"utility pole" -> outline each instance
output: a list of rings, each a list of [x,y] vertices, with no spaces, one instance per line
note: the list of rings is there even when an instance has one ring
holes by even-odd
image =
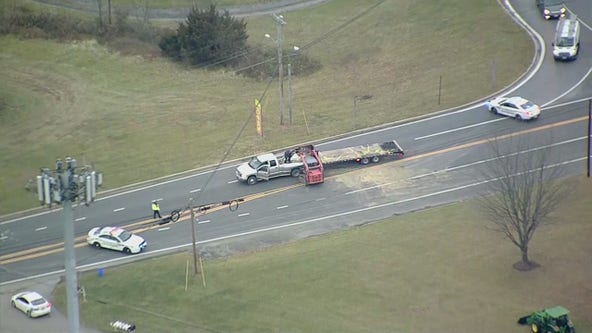
[[[191,198],[190,201],[191,218],[192,238],[193,262],[194,260],[194,275],[198,275],[197,254],[196,243],[195,216],[193,201],[193,198]]]
[[[59,158],[56,162],[56,170],[52,171],[47,168],[41,168],[41,174],[37,176],[37,195],[42,205],[63,204],[64,247],[67,303],[67,315],[69,323],[70,333],[78,333],[80,324],[79,319],[78,286],[76,271],[76,262],[74,250],[74,225],[72,215],[72,203],[78,200],[88,205],[95,199],[97,187],[102,184],[102,174],[96,172],[86,165],[80,173],[76,173],[77,163],[75,159],[68,157],[63,161]]]
[[[288,63],[288,91],[289,99],[288,97],[289,107],[289,126],[292,127],[293,125],[293,102],[292,91],[292,87],[291,76],[292,78],[291,71],[291,63]]]
[[[283,79],[283,66],[282,43],[282,31],[283,27],[286,23],[284,20],[282,15],[273,14],[272,16],[276,22],[277,34],[277,54],[278,60],[279,82],[279,88],[280,110],[280,125],[284,126],[284,112]]]
[[[590,135],[592,135],[591,130],[592,132],[592,99],[589,99],[588,102],[588,152],[586,155],[586,175],[589,179],[590,177]]]

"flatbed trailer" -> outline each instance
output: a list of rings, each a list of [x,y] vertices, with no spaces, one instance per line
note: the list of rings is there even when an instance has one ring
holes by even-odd
[[[353,162],[365,165],[371,163],[378,163],[382,158],[395,155],[400,157],[404,156],[404,151],[396,141],[392,140],[387,142],[370,144],[356,146],[332,150],[326,151],[319,151],[318,154],[322,163],[326,166],[330,165],[345,164]]]
[[[282,156],[269,153],[256,156],[249,161],[237,166],[236,173],[237,180],[253,185],[260,181],[284,176],[303,177],[306,184],[316,184],[324,182],[324,167],[337,166],[355,163],[365,165],[371,163],[378,163],[384,158],[391,156],[400,157],[404,156],[404,151],[396,141],[392,140],[387,142],[361,145],[325,151],[317,151],[313,145],[300,146],[286,151]],[[301,161],[296,161],[292,157],[296,153]]]

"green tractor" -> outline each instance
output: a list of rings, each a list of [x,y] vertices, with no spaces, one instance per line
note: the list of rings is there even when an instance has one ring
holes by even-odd
[[[529,325],[533,333],[575,333],[575,329],[569,317],[569,310],[561,306],[556,306],[554,307],[535,312],[518,320],[518,323],[522,325]]]

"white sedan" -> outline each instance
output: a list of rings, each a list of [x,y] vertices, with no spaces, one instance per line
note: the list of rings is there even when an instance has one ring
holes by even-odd
[[[147,242],[141,237],[119,227],[106,226],[104,227],[95,227],[88,232],[87,243],[97,248],[103,248],[110,249],[127,253],[139,253],[147,246]]]
[[[12,306],[18,309],[23,312],[29,317],[37,317],[50,314],[52,305],[41,295],[39,293],[31,291],[25,291],[12,296],[11,301]]]
[[[512,117],[518,120],[529,120],[538,118],[540,114],[540,107],[537,105],[521,97],[497,97],[490,100],[485,103],[487,109],[493,113]]]

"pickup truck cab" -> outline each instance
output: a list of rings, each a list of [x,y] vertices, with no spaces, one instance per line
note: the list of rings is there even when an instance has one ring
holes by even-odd
[[[262,180],[268,180],[272,178],[287,176],[297,177],[300,175],[303,164],[302,162],[284,162],[272,153],[268,153],[253,157],[250,161],[239,165],[236,169],[236,176],[239,181],[245,182],[250,185],[253,185]]]

